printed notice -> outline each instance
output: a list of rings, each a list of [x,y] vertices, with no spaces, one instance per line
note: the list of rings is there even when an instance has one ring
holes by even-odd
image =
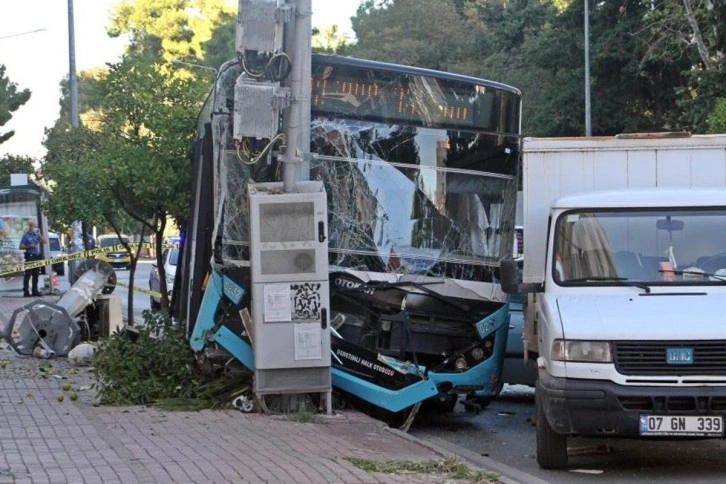
[[[292,312],[291,293],[289,284],[274,284],[272,285],[265,285],[263,293],[264,299],[264,322],[289,322],[292,318]]]
[[[295,341],[294,345],[295,351],[295,360],[307,360],[322,359],[322,333],[320,323],[298,323],[294,325],[294,335]]]

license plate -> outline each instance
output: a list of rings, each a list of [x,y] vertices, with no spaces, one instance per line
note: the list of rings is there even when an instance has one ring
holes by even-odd
[[[720,437],[724,436],[724,424],[722,416],[684,416],[640,415],[639,422],[639,431],[641,436],[647,436]]]

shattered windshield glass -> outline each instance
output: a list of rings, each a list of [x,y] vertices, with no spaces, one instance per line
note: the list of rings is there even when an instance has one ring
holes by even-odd
[[[513,176],[455,167],[456,152],[467,152],[467,158],[482,151],[481,138],[475,134],[436,129],[344,120],[316,119],[312,122],[312,139],[315,152],[319,154],[312,164],[311,178],[324,180],[329,200],[330,265],[351,269],[464,278],[492,267],[511,250],[513,209],[517,186]]]

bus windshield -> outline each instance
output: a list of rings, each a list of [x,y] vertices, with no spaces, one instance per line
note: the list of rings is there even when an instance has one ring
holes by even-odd
[[[511,202],[516,196],[516,185],[512,177],[463,168],[447,169],[451,147],[466,146],[467,156],[486,158],[473,133],[409,127],[347,120],[332,121],[318,118],[313,121],[313,138],[317,152],[329,156],[319,156],[312,166],[313,177],[324,181],[329,199],[331,265],[380,272],[412,273],[467,278],[461,272],[464,268],[494,266],[512,244],[503,245],[504,236],[511,240],[513,227],[502,223],[510,218],[507,211],[514,208]]]

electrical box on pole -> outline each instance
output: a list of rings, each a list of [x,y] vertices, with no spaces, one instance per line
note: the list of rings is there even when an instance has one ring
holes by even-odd
[[[233,136],[237,143],[248,146],[250,140],[274,139],[279,131],[281,111],[290,104],[289,88],[281,87],[280,83],[289,72],[291,60],[283,51],[284,24],[292,18],[292,7],[281,0],[240,0],[236,32],[235,48],[244,71],[235,82],[235,102],[233,122]]]

